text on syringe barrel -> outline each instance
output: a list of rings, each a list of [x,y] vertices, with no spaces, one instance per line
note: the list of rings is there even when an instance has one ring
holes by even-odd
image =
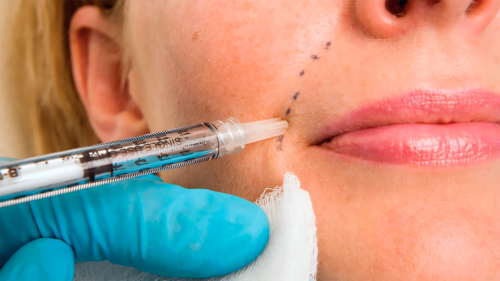
[[[131,142],[102,144],[95,149],[91,149],[75,154],[61,152],[54,157],[35,160],[40,160],[2,168],[0,172],[0,196],[8,196],[13,198],[27,194],[34,194],[48,190],[100,180],[163,167],[186,161],[197,160],[210,160],[218,157],[219,145],[215,127],[209,123],[204,123],[167,131],[163,133],[157,133],[135,138]]]

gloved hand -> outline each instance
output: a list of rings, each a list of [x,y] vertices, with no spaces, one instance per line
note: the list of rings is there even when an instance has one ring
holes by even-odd
[[[0,280],[72,280],[74,272],[74,262],[108,260],[112,263],[134,267],[140,270],[163,276],[201,278],[224,275],[244,267],[256,258],[264,248],[269,238],[269,225],[266,215],[258,206],[235,196],[201,189],[191,190],[164,183],[160,178],[151,175],[21,204],[0,209]]]

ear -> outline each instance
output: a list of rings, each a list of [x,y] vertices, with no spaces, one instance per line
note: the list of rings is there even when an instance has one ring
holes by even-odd
[[[122,59],[122,27],[106,19],[96,6],[84,6],[76,11],[71,21],[70,28],[70,46],[73,75],[78,93],[85,107],[93,129],[101,141],[105,142],[145,134],[149,131],[141,110],[129,91],[129,79],[127,75],[125,86],[122,88],[122,71],[121,67]]]

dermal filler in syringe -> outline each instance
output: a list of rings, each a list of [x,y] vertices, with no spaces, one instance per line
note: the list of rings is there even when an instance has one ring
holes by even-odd
[[[188,165],[208,161],[223,156],[242,152],[246,144],[277,136],[283,135],[288,127],[288,123],[278,118],[268,120],[246,123],[240,123],[236,118],[229,118],[222,121],[208,122],[122,140],[106,143],[10,162],[0,165],[0,208],[39,199],[97,186],[117,181],[155,173]]]

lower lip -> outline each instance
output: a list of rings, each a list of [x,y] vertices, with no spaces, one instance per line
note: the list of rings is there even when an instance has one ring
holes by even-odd
[[[472,122],[468,123],[432,124],[397,124],[345,133],[334,138],[329,142],[323,144],[324,147],[338,153],[366,160],[389,164],[408,165],[422,167],[446,167],[472,164],[500,157],[500,124],[481,122]]]

